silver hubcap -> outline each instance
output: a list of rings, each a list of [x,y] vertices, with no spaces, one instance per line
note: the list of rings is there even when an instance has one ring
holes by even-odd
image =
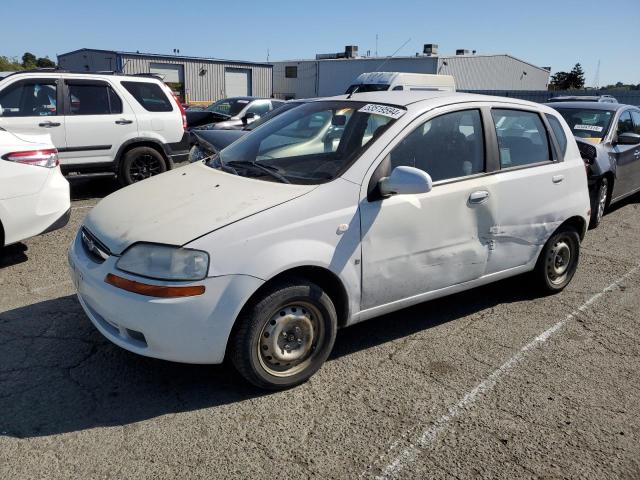
[[[598,208],[597,215],[598,222],[600,221],[604,214],[607,199],[608,191],[607,183],[603,183],[600,188],[598,204]]]
[[[555,284],[561,284],[565,279],[570,266],[572,257],[571,252],[571,248],[567,242],[563,240],[559,240],[554,245],[552,249],[551,248],[547,260],[547,270],[550,281]]]
[[[291,376],[304,369],[309,363],[322,336],[320,324],[320,314],[315,307],[304,302],[297,302],[281,308],[275,313],[265,325],[258,340],[258,355],[263,368],[273,375],[278,376]]]

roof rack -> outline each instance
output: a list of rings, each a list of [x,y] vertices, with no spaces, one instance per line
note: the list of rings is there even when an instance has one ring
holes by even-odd
[[[76,71],[58,68],[59,67],[49,67],[45,68],[39,68],[15,71],[10,73],[10,74],[0,78],[1,79],[7,78],[15,75],[33,73],[57,73],[80,74],[111,75],[153,78],[163,80],[161,75],[153,73],[126,73],[115,71]]]

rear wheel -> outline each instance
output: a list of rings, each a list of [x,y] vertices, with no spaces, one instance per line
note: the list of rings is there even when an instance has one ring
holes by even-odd
[[[596,228],[600,223],[603,217],[608,204],[609,194],[609,180],[604,176],[599,183],[594,196],[591,201],[591,209],[590,228]]]
[[[551,237],[544,246],[537,263],[535,271],[535,275],[542,290],[551,293],[559,292],[565,288],[571,281],[577,269],[580,252],[580,238],[578,232],[572,226],[565,226],[558,229]]]
[[[282,283],[269,290],[249,307],[240,317],[230,345],[232,362],[241,375],[251,383],[261,388],[276,390],[291,387],[302,383],[312,376],[323,364],[332,350],[337,328],[337,317],[335,308],[330,298],[321,288],[310,282],[301,279]]]
[[[158,151],[150,147],[142,146],[133,148],[126,152],[121,163],[118,176],[119,181],[123,186],[127,186],[155,175],[165,172],[167,168],[164,157]]]

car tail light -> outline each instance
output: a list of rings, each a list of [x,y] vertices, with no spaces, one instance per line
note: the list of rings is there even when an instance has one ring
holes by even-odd
[[[181,113],[183,130],[187,130],[187,119],[186,112],[179,99],[176,95],[172,93],[173,97],[177,104]]]
[[[28,151],[24,151],[5,154],[2,159],[18,163],[49,168],[53,168],[59,165],[58,153],[57,149],[44,149]]]

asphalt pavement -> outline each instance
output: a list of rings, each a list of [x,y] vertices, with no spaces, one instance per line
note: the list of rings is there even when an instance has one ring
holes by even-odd
[[[525,275],[387,315],[340,331],[330,360],[308,383],[288,391],[268,394],[245,384],[229,365],[210,366],[184,365],[140,357],[112,345],[93,328],[75,298],[66,263],[66,250],[87,212],[105,195],[118,188],[112,179],[74,181],[72,216],[68,227],[7,248],[0,260],[0,479],[64,478],[279,478],[477,478],[498,479],[545,478],[640,479],[640,196],[631,197],[608,213],[598,229],[590,231],[583,243],[581,263],[572,284],[561,294],[539,298]]]

